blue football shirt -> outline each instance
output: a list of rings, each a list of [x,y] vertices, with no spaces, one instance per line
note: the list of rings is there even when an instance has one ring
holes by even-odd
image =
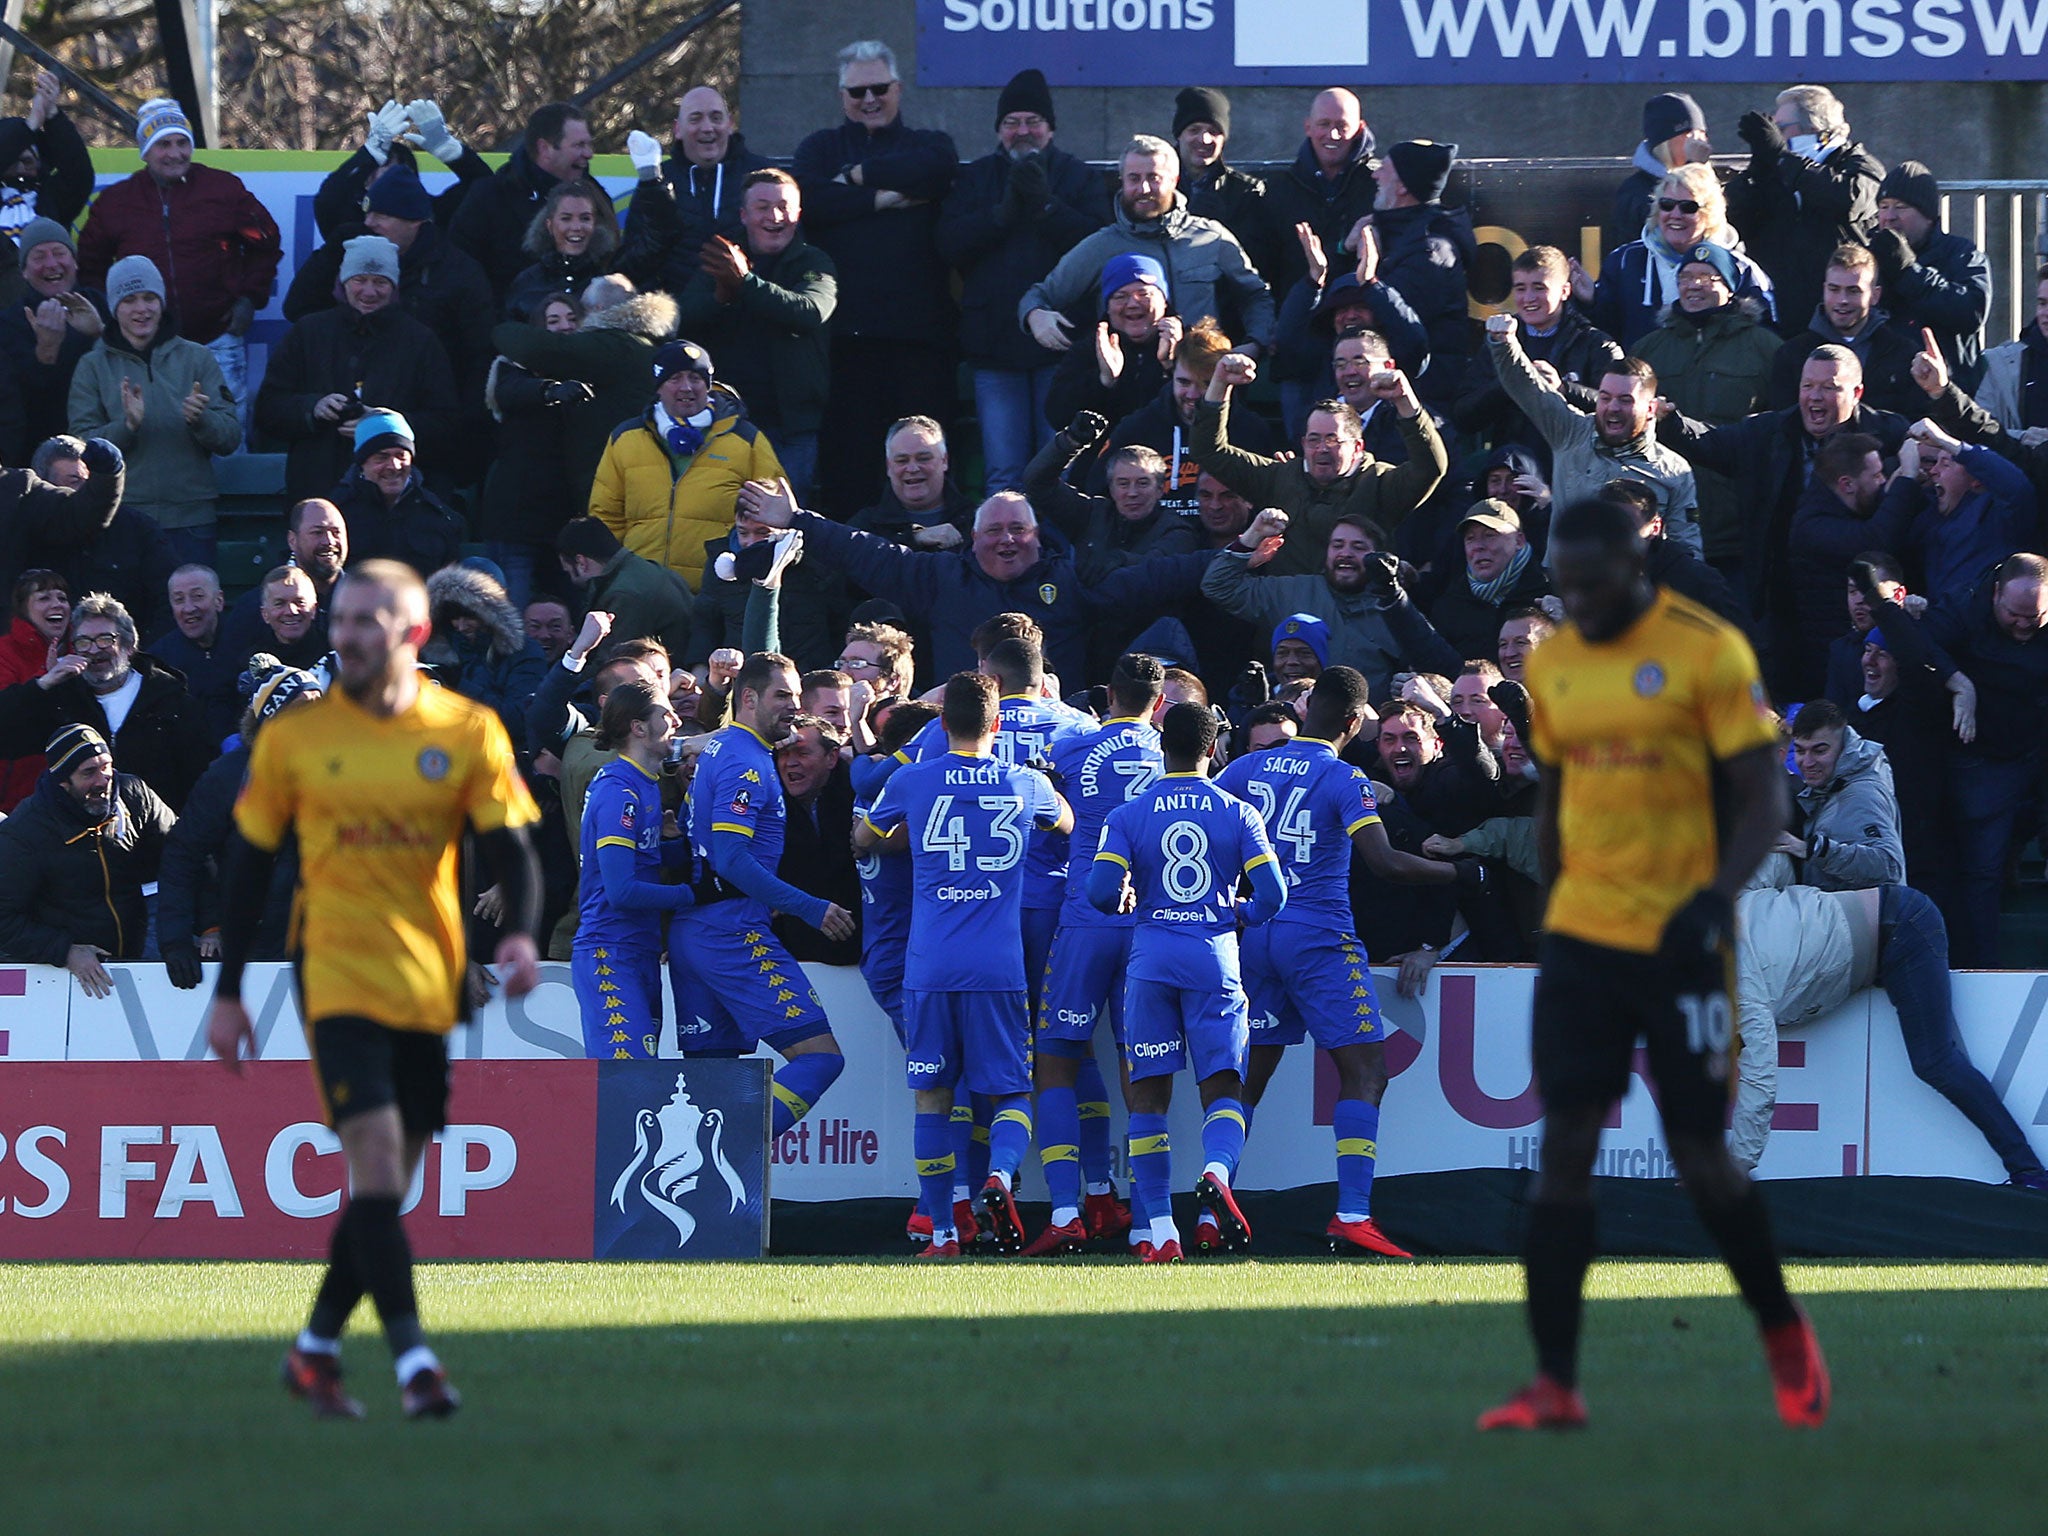
[[[662,913],[655,910],[620,911],[610,904],[599,868],[598,848],[623,845],[634,849],[634,877],[659,884],[662,871],[661,844],[662,812],[659,780],[623,757],[606,763],[589,782],[580,834],[582,879],[579,899],[578,936],[585,943],[623,946],[658,953],[662,944]]]
[[[1279,862],[1288,887],[1288,905],[1277,920],[1303,922],[1347,933],[1355,926],[1348,895],[1353,833],[1380,819],[1367,774],[1340,759],[1329,742],[1298,738],[1231,762],[1216,780],[1223,789],[1255,805]]]
[[[1066,734],[1052,747],[1052,760],[1061,789],[1075,814],[1070,846],[1088,861],[1100,846],[1105,822],[1114,809],[1145,794],[1164,772],[1157,730],[1143,718],[1120,717],[1107,720],[1097,729]],[[1136,921],[1132,916],[1102,913],[1086,899],[1086,868],[1072,871],[1060,914],[1060,926],[1126,927]]]
[[[1096,859],[1117,862],[1127,868],[1137,900],[1129,976],[1193,989],[1237,980],[1237,887],[1244,872],[1276,858],[1255,809],[1199,774],[1164,775],[1146,794],[1110,812]]]
[[[784,794],[772,751],[759,735],[743,725],[732,725],[715,732],[702,752],[688,792],[688,827],[692,848],[701,870],[713,870],[712,839],[714,832],[735,832],[750,839],[749,855],[772,875],[778,867],[786,835],[786,808]],[[694,919],[716,921],[726,925],[764,926],[770,919],[768,905],[742,893],[733,899],[689,909]]]

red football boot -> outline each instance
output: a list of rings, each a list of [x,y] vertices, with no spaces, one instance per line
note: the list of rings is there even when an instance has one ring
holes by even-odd
[[[1332,1252],[1341,1255],[1354,1255],[1365,1252],[1398,1258],[1413,1258],[1412,1254],[1399,1246],[1386,1236],[1371,1218],[1356,1222],[1345,1222],[1333,1217],[1325,1230]]]
[[[1528,1431],[1543,1429],[1574,1429],[1584,1427],[1587,1422],[1587,1413],[1583,1398],[1575,1388],[1565,1387],[1548,1376],[1540,1375],[1530,1384],[1498,1407],[1482,1412],[1476,1426],[1482,1431],[1509,1429]]]
[[[1831,1401],[1831,1385],[1828,1370],[1812,1325],[1802,1309],[1793,1321],[1762,1332],[1779,1415],[1786,1425],[1799,1428],[1819,1427],[1826,1419]]]
[[[1090,1238],[1085,1223],[1078,1218],[1070,1223],[1050,1224],[1022,1250],[1022,1257],[1044,1257],[1080,1253]]]
[[[364,1406],[346,1393],[342,1386],[342,1373],[337,1356],[305,1352],[293,1345],[284,1358],[281,1368],[282,1381],[291,1394],[306,1401],[317,1418],[360,1419],[364,1417]]]
[[[1132,1227],[1131,1207],[1113,1192],[1086,1195],[1083,1204],[1083,1219],[1092,1240],[1114,1239],[1126,1235]]]
[[[1198,1180],[1195,1194],[1205,1217],[1213,1217],[1221,1238],[1222,1246],[1231,1251],[1242,1251],[1250,1247],[1251,1229],[1227,1184],[1212,1173],[1204,1172]],[[1198,1227],[1198,1242],[1201,1235]]]

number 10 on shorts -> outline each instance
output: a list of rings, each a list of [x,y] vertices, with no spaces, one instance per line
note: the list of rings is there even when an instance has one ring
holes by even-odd
[[[1731,1010],[1726,992],[1711,992],[1679,995],[1675,1002],[1685,1022],[1688,1052],[1696,1056],[1719,1055],[1727,1051],[1731,1038]]]

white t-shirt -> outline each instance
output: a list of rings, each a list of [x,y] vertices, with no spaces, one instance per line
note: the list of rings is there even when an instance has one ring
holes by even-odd
[[[110,737],[118,735],[139,694],[142,678],[140,673],[131,669],[125,682],[112,692],[97,696],[108,723]]]

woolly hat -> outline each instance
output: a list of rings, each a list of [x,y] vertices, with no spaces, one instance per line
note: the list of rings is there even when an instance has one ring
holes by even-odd
[[[667,342],[656,353],[653,360],[653,380],[657,386],[674,374],[684,371],[699,373],[709,385],[715,377],[711,356],[705,348],[691,341],[678,339]]]
[[[1940,222],[1940,184],[1927,165],[1915,160],[1899,162],[1883,177],[1878,194],[1880,200],[1891,199],[1906,203],[1930,219]]]
[[[308,691],[321,689],[321,681],[313,672],[285,665],[273,654],[258,652],[250,657],[247,667],[237,678],[237,690],[247,700],[259,723],[268,721],[288,704]]]
[[[1226,139],[1230,131],[1230,104],[1228,96],[1219,89],[1204,87],[1186,87],[1176,95],[1171,137],[1177,140],[1181,132],[1194,122],[1210,122]]]
[[[91,726],[83,723],[73,723],[60,727],[50,738],[44,752],[47,769],[58,780],[66,779],[89,759],[97,754],[111,756],[111,750],[104,736]]]
[[[1863,639],[1865,647],[1873,647],[1889,653],[1892,648],[1879,627],[1873,625],[1864,635]]]
[[[1101,303],[1106,307],[1111,297],[1123,287],[1136,283],[1142,283],[1157,289],[1163,296],[1168,293],[1165,269],[1158,260],[1148,255],[1126,252],[1113,256],[1103,266],[1100,282]]]
[[[365,211],[412,222],[428,222],[434,217],[432,201],[416,172],[401,165],[386,169],[370,187]]]
[[[1326,667],[1329,663],[1329,634],[1326,622],[1310,613],[1298,612],[1284,618],[1276,625],[1271,638],[1271,650],[1275,651],[1283,640],[1298,640],[1308,645],[1316,656],[1319,664]]]
[[[558,532],[555,542],[557,554],[564,557],[579,556],[607,563],[623,548],[615,534],[598,518],[582,515],[566,522]]]
[[[354,461],[358,466],[374,453],[391,446],[415,447],[415,435],[405,417],[396,411],[385,409],[371,409],[357,420],[354,435]]]
[[[374,275],[383,277],[395,285],[400,281],[399,252],[395,243],[382,235],[366,234],[345,241],[338,281],[345,283],[352,277]]]
[[[1707,125],[1702,110],[1692,96],[1682,92],[1669,92],[1650,98],[1644,106],[1642,120],[1642,138],[1645,143],[1654,146],[1687,132],[1706,133]]]
[[[129,255],[118,260],[109,268],[105,289],[108,306],[114,308],[127,298],[146,293],[154,294],[161,300],[167,300],[163,278],[155,263],[143,255]]]
[[[1725,246],[1712,242],[1701,242],[1688,249],[1677,265],[1681,271],[1688,265],[1705,264],[1717,273],[1732,293],[1739,291],[1744,283],[1733,252]]]
[[[165,137],[181,136],[189,143],[196,143],[189,121],[181,105],[172,98],[153,98],[143,103],[137,113],[136,140],[139,152],[146,157],[153,145]]]
[[[56,220],[46,217],[36,217],[22,226],[17,236],[17,248],[24,263],[31,249],[46,243],[60,243],[75,254],[76,246],[71,232]]]
[[[1388,153],[1400,182],[1419,202],[1428,203],[1438,200],[1446,187],[1452,166],[1458,154],[1458,145],[1425,140],[1413,140],[1395,144]]]
[[[999,97],[995,120],[999,125],[1003,118],[1015,112],[1035,113],[1045,121],[1048,127],[1056,127],[1052,97],[1045,77],[1039,69],[1027,68],[1015,74],[1004,87]]]

